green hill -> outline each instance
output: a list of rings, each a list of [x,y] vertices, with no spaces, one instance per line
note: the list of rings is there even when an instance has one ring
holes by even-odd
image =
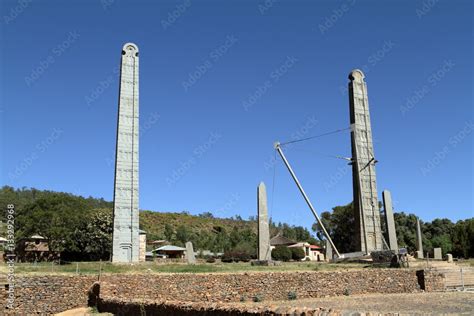
[[[15,204],[15,237],[18,239],[36,234],[42,235],[50,240],[50,246],[56,250],[61,251],[65,257],[69,256],[75,259],[81,259],[88,257],[92,259],[105,258],[110,255],[112,226],[112,203],[101,198],[83,197],[68,193],[25,188],[17,189],[5,186],[0,191],[0,203],[5,210],[7,204]],[[256,253],[257,224],[254,218],[243,220],[237,215],[233,218],[215,218],[210,211],[197,215],[191,215],[187,212],[175,213],[163,213],[146,210],[140,212],[140,228],[146,231],[148,240],[165,239],[176,245],[183,245],[187,241],[192,241],[196,249],[209,250],[220,252],[233,249],[245,250],[251,253]],[[278,232],[291,239],[302,241],[316,242],[307,229],[300,226],[291,226],[283,223],[270,223],[271,234],[274,235]],[[5,221],[5,212],[0,220]]]

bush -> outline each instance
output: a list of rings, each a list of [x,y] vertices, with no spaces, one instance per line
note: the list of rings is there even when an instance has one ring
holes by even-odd
[[[260,295],[258,294],[253,297],[253,302],[259,302],[263,301],[263,297]]]
[[[206,262],[209,263],[215,263],[216,261],[217,260],[213,257],[210,257],[206,259]]]
[[[292,247],[294,248],[288,248],[291,249],[291,253],[292,259],[296,261],[300,261],[305,258],[305,251],[301,248],[296,248]]]
[[[230,251],[226,251],[223,256],[222,258],[222,262],[230,263],[231,262],[240,262],[238,261],[246,262],[250,261],[251,257],[251,256],[248,252],[239,250],[232,250]]]
[[[278,246],[272,250],[272,258],[276,260],[285,261],[285,262],[290,260],[292,257],[292,252],[289,247],[283,246]]]
[[[297,299],[297,295],[296,292],[292,291],[288,292],[288,296],[287,294],[289,300],[295,300]]]

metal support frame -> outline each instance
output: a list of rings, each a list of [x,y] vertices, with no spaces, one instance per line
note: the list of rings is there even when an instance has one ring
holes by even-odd
[[[338,257],[342,257],[341,256],[334,244],[323,224],[320,218],[314,208],[312,204],[296,176],[285,156],[282,150],[279,141],[274,144],[275,151],[276,149],[286,166],[298,188],[300,191],[308,206],[312,212],[322,229],[324,233],[326,238],[327,238]]]

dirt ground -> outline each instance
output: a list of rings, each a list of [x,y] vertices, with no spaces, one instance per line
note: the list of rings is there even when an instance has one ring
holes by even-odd
[[[343,296],[314,299],[305,299],[292,301],[266,302],[272,306],[293,307],[311,307],[315,308],[320,307],[341,311],[345,314],[349,314],[353,312],[358,312],[363,313],[367,312],[376,313],[395,313],[399,315],[437,315],[441,314],[462,315],[474,315],[474,292],[443,292],[441,293],[424,293],[402,294],[375,294]]]
[[[113,316],[112,314],[108,313],[99,313],[95,312],[92,308],[88,308],[84,307],[82,308],[78,308],[66,311],[61,313],[55,314],[55,316],[85,316],[94,315],[109,316]]]
[[[313,299],[306,299],[291,301],[264,301],[260,303],[240,303],[250,309],[260,305],[275,307],[321,308],[330,309],[340,312],[344,315],[363,315],[365,312],[374,315],[382,314],[401,315],[474,315],[474,292],[444,292],[442,293],[425,293],[403,294],[374,294],[343,296]],[[107,316],[113,315],[108,313],[98,314],[89,308],[79,308],[55,315],[62,316],[102,315]]]

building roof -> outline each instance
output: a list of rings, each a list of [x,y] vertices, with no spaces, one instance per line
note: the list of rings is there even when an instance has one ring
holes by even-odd
[[[149,244],[159,244],[168,243],[168,241],[166,240],[150,240],[146,242]]]
[[[317,245],[310,245],[310,249],[322,249],[322,247]]]
[[[291,245],[296,244],[296,242],[283,236],[279,235],[275,236],[276,237],[271,238],[270,243],[271,246],[286,245]]]
[[[288,246],[289,248],[292,247],[309,247],[310,245],[309,243],[305,242],[299,242]]]
[[[185,251],[186,249],[181,247],[170,245],[167,245],[160,247],[154,250],[155,251]]]
[[[33,235],[29,238],[34,239],[47,239],[45,237],[38,235]]]
[[[9,241],[5,238],[4,237],[0,237],[0,242],[6,242]]]

